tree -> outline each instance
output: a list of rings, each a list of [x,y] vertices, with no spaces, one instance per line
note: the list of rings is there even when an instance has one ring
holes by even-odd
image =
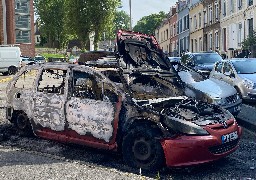
[[[126,12],[122,10],[120,11],[116,10],[114,14],[113,26],[110,27],[110,29],[105,29],[107,30],[103,33],[107,36],[106,37],[101,39],[105,40],[105,38],[111,40],[109,39],[114,39],[116,35],[116,31],[119,29],[129,29],[129,25],[130,17]]]
[[[66,16],[65,16],[67,28],[74,34],[82,41],[84,45],[88,44],[89,37],[89,33],[93,31],[95,32],[94,43],[96,46],[95,48],[97,49],[97,44],[101,36],[106,29],[111,29],[113,25],[114,14],[115,10],[120,3],[120,0],[93,0],[95,1],[89,0],[66,0]]]
[[[152,14],[148,16],[145,16],[140,19],[135,26],[134,25],[133,31],[139,32],[147,34],[154,34],[156,28],[160,25],[164,18],[166,18],[166,14],[162,11],[161,11],[157,14]]]
[[[64,13],[65,15],[64,8],[64,1],[66,0],[34,0],[35,10],[36,8],[36,14],[39,15],[40,29],[42,36],[46,37],[48,42],[51,47],[57,46],[58,48],[62,47],[65,40],[64,27]],[[56,46],[55,42],[59,42]]]
[[[245,49],[249,49],[254,45],[256,44],[256,31],[251,32],[253,33],[249,33],[249,35],[242,43],[242,48]]]

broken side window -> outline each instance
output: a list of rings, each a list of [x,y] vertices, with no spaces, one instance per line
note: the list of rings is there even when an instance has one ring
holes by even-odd
[[[38,84],[38,91],[41,92],[51,93],[64,94],[65,80],[66,75],[67,71],[66,70],[50,69],[44,69],[40,77]]]
[[[30,89],[35,87],[35,80],[38,74],[38,69],[31,69],[33,70],[28,70],[23,72],[19,77],[14,85],[15,88]]]
[[[90,99],[101,100],[101,93],[102,91],[100,82],[97,82],[96,80],[97,78],[93,75],[86,72],[77,71],[73,71],[73,91],[72,95],[75,97],[85,98],[86,99]]]

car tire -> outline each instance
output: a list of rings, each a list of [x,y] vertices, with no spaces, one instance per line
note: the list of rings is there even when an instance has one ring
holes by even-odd
[[[17,112],[15,116],[14,114],[14,119],[11,121],[14,122],[14,125],[17,130],[19,134],[19,135],[24,136],[32,136],[33,134],[32,127],[28,117],[27,116],[24,112]]]
[[[122,152],[124,161],[130,166],[137,168],[139,168],[150,171],[160,169],[165,163],[164,153],[160,142],[159,137],[161,136],[160,132],[156,129],[155,128],[151,128],[148,126],[139,126],[129,131],[129,132],[123,139],[122,148]]]
[[[14,66],[10,66],[8,69],[8,73],[9,75],[13,75],[17,73],[17,68]]]

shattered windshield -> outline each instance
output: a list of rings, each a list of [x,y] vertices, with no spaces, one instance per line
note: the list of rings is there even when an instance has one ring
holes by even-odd
[[[171,82],[171,77],[164,77],[164,78],[152,75],[137,75],[135,76],[131,76],[130,75],[128,84],[131,89],[133,98],[137,99],[138,100],[145,100],[159,98],[163,98],[174,97],[183,95],[183,91],[182,90],[177,88],[173,83],[169,83]]]

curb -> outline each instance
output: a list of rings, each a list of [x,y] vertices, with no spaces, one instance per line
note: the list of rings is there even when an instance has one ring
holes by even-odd
[[[253,107],[248,105],[242,104],[241,108],[241,112],[238,115],[236,119],[237,119],[238,124],[244,127],[253,132],[256,132],[256,108]]]

